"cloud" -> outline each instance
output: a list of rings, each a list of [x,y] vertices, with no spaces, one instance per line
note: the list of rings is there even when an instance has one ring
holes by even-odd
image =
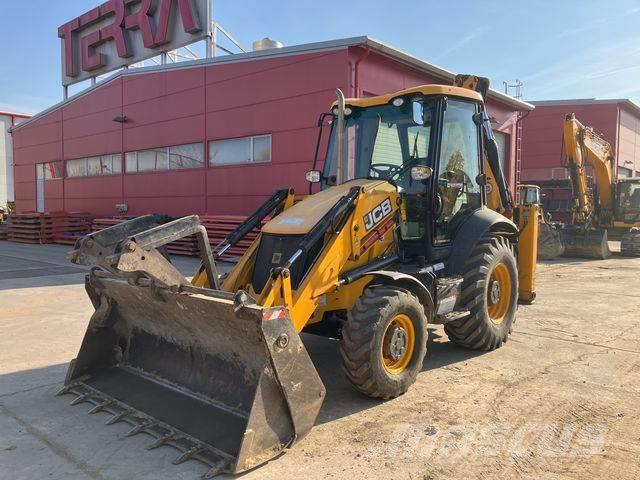
[[[591,22],[578,27],[572,28],[567,29],[560,32],[557,36],[558,39],[562,39],[584,33],[594,29],[599,28],[608,23],[610,23],[610,19],[604,18],[600,18]]]
[[[461,38],[457,41],[453,43],[447,48],[434,58],[434,61],[438,61],[445,58],[454,52],[461,49],[465,46],[478,38],[482,36],[486,28],[482,27],[479,27]]]
[[[640,36],[572,50],[566,57],[541,69],[523,76],[522,79],[525,83],[528,98],[549,98],[557,96],[566,96],[566,91],[570,89],[572,97],[611,97],[625,92],[625,95],[634,96],[640,94],[640,86],[633,80],[640,77]]]

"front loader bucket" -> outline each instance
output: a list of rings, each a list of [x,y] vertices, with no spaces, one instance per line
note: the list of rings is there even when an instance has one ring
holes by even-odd
[[[71,362],[62,393],[76,394],[72,404],[87,402],[94,405],[90,413],[104,411],[113,415],[107,423],[126,422],[133,426],[129,434],[146,433],[155,438],[150,448],[167,444],[181,451],[174,464],[193,458],[211,466],[207,479],[221,472],[237,473],[254,467],[276,456],[306,434],[313,426],[325,395],[325,389],[285,309],[279,308],[266,309],[252,304],[234,303],[234,296],[227,292],[199,289],[200,293],[176,293],[175,289],[159,288],[151,282],[128,282],[108,273],[94,271],[87,277],[86,288],[96,310],[90,322],[77,358]]]
[[[562,230],[562,235],[565,246],[564,257],[571,257],[599,259],[607,259],[611,254],[608,244],[608,237],[606,229],[585,229],[578,227],[568,226]]]
[[[562,237],[561,231],[554,226],[546,223],[542,223],[539,225],[538,248],[538,259],[543,260],[550,260],[555,259],[563,255],[565,250],[565,246]]]

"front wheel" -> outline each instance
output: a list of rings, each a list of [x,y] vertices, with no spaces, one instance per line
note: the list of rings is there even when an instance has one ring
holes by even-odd
[[[352,310],[348,313],[348,318],[342,330],[341,349],[344,370],[348,378],[356,389],[368,396],[387,399],[396,397],[406,392],[413,383],[422,367],[426,352],[427,334],[427,320],[424,308],[416,296],[406,290],[388,286],[376,286],[367,288]]]
[[[470,317],[445,324],[445,331],[452,342],[468,348],[483,350],[492,350],[501,346],[507,339],[515,319],[518,297],[518,273],[516,260],[509,241],[504,237],[492,234],[488,234],[479,241],[465,265],[464,269],[461,302],[461,307],[470,311]]]

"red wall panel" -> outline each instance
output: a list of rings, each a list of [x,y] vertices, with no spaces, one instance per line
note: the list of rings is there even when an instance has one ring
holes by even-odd
[[[63,181],[62,179],[53,179],[44,182],[44,194],[46,211],[53,212],[65,210],[64,204]]]
[[[207,141],[263,134],[272,134],[272,162],[239,166],[214,166],[190,170],[126,174],[106,177],[76,178],[46,182],[46,210],[63,206],[70,211],[87,211],[101,216],[114,215],[116,203],[127,203],[131,215],[155,212],[176,215],[195,213],[226,214],[248,214],[278,187],[291,186],[303,193],[309,189],[303,174],[311,168],[317,135],[316,121],[320,113],[328,111],[335,98],[335,88],[339,86],[347,95],[388,92],[436,80],[382,55],[370,54],[355,67],[365,52],[362,47],[209,65],[186,66],[180,69],[126,74],[102,85],[16,131],[14,135],[16,158],[16,194],[18,211],[33,210],[35,206],[35,163],[191,143],[204,143],[207,158]],[[497,128],[513,133],[513,112],[502,105],[489,103],[489,109],[498,121]],[[126,123],[113,122],[114,117],[126,116]],[[319,167],[324,157],[322,148]]]
[[[542,180],[548,180],[552,178],[552,169],[562,167],[562,126],[565,115],[569,113],[575,113],[577,118],[585,125],[593,127],[595,131],[603,135],[615,150],[617,141],[617,104],[582,104],[552,106],[540,105],[523,120],[523,169],[522,178],[529,181]]]

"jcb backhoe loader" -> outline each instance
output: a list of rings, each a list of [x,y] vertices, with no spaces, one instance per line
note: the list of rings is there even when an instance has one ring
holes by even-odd
[[[607,229],[626,229],[627,233],[623,236],[622,254],[633,256],[640,256],[640,234],[635,227],[640,227],[640,178],[614,179],[615,158],[610,144],[594,132],[592,128],[584,126],[572,113],[565,116],[563,127],[563,151],[570,178],[574,205],[572,224],[563,227],[563,238],[565,245],[565,256],[572,256],[603,259],[611,255],[608,244],[608,236]],[[588,164],[592,166],[596,185],[595,192],[590,188],[586,168]]]
[[[223,471],[239,473],[268,461],[305,436],[314,424],[326,392],[299,335],[306,331],[339,338],[345,374],[357,390],[368,396],[388,399],[403,394],[414,382],[425,358],[428,323],[442,323],[452,342],[472,349],[493,350],[506,342],[515,320],[518,297],[529,303],[536,297],[534,288],[538,205],[514,209],[498,162],[497,149],[482,99],[489,81],[472,77],[458,77],[457,86],[427,85],[373,98],[345,100],[341,94],[331,113],[331,131],[323,171],[310,171],[307,179],[321,184],[321,191],[299,200],[290,189],[279,190],[211,253],[205,229],[194,215],[158,225],[153,217],[142,217],[81,238],[69,258],[75,263],[93,266],[85,285],[95,309],[77,358],[72,361],[61,394],[75,394],[71,404],[92,403],[91,413],[102,411],[113,415],[107,423],[126,422],[133,426],[129,434],[145,433],[157,438],[150,448],[168,444],[182,451],[177,463],[193,457],[212,466],[207,478]],[[169,242],[194,233],[198,238],[202,265],[189,282],[158,249]],[[220,277],[214,260],[270,216],[254,243],[229,273]]]

